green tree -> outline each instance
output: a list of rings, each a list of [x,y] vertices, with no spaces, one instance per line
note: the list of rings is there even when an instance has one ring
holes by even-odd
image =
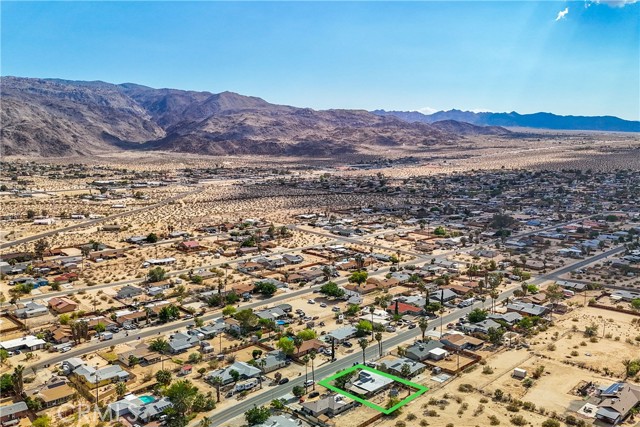
[[[44,253],[48,250],[50,246],[48,241],[45,239],[41,239],[37,240],[34,246],[34,253],[37,259],[43,260],[44,256]]]
[[[148,234],[145,240],[149,243],[153,244],[157,242],[158,240],[158,236],[154,233],[153,232]]]
[[[382,333],[378,332],[375,335],[375,339],[378,343],[379,355],[382,356],[382,340],[383,338]]]
[[[52,422],[51,418],[47,415],[44,415],[37,418],[32,422],[32,426],[35,427],[50,427]]]
[[[407,378],[406,379],[411,377],[411,367],[406,363],[405,363],[401,366],[401,369],[400,373],[403,378]]]
[[[102,333],[106,331],[106,327],[104,323],[99,322],[99,323],[96,324],[94,328],[97,333]]]
[[[271,401],[270,406],[272,410],[277,411],[281,411],[285,409],[285,405],[281,399],[275,399]]]
[[[631,305],[634,310],[640,310],[640,298],[636,298],[631,301]]]
[[[492,344],[497,345],[501,344],[504,333],[504,330],[501,328],[489,328],[488,331],[488,336],[489,340]]]
[[[304,395],[305,393],[305,389],[301,386],[294,386],[292,391],[295,397],[299,397],[298,398]]]
[[[304,341],[307,341],[316,338],[317,335],[315,331],[307,328],[297,333],[296,336]]]
[[[153,268],[148,271],[147,278],[148,282],[152,283],[159,282],[164,280],[166,276],[166,272],[163,268],[159,267],[154,267],[156,268]]]
[[[257,282],[255,285],[255,290],[265,296],[270,297],[274,294],[275,294],[277,290],[277,286],[275,284],[268,282]]]
[[[249,332],[257,326],[258,322],[258,318],[251,309],[245,309],[237,312],[233,317],[238,321],[243,332]]]
[[[229,371],[229,375],[230,375],[234,382],[234,384],[238,382],[240,378],[240,374],[237,370],[233,369]]]
[[[155,375],[155,378],[158,383],[162,385],[166,386],[170,384],[172,380],[172,375],[171,371],[167,370],[158,370]]]
[[[24,392],[24,380],[23,376],[24,372],[24,365],[17,365],[14,369],[12,376],[13,389],[16,396],[23,396]]]
[[[251,426],[263,424],[268,420],[271,415],[269,408],[263,406],[259,407],[254,407],[250,409],[245,412],[245,419],[248,425]]]
[[[471,323],[476,323],[484,321],[488,316],[488,314],[486,310],[481,310],[483,309],[476,308],[469,313],[468,318]]]
[[[158,353],[164,354],[168,352],[169,352],[170,347],[168,341],[163,338],[159,337],[151,341],[149,348],[153,351],[160,352]]]
[[[236,308],[231,305],[227,305],[222,311],[223,316],[227,317],[228,316],[233,316],[236,312]]]
[[[364,283],[365,283],[368,277],[368,273],[365,271],[356,271],[351,274],[351,275],[348,280],[352,283],[356,283],[359,286]]]
[[[275,346],[278,348],[284,353],[288,355],[292,355],[294,352],[295,346],[293,342],[294,341],[287,337],[281,337]]]
[[[199,390],[188,380],[181,380],[175,382],[165,390],[165,395],[173,405],[173,407],[179,414],[188,415],[191,411],[194,400]]]
[[[329,297],[339,298],[343,297],[345,293],[344,289],[340,288],[336,283],[332,282],[328,282],[322,286],[319,291],[321,293]]]
[[[356,325],[355,327],[357,332],[356,333],[358,337],[363,337],[370,334],[373,330],[373,326],[371,322],[367,320],[360,320]]]
[[[0,366],[5,364],[3,363],[8,359],[9,355],[8,351],[4,349],[0,349]]]

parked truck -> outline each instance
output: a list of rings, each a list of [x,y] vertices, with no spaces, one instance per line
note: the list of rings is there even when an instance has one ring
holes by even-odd
[[[100,337],[101,342],[102,341],[111,340],[113,337],[113,333],[109,332],[103,332]]]

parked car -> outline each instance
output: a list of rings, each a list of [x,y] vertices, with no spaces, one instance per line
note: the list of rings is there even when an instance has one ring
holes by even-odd
[[[340,308],[338,306],[334,306],[332,309],[333,312],[340,312]]]
[[[315,382],[312,380],[307,380],[306,382],[305,380],[304,386],[307,387],[312,386]]]
[[[277,383],[280,385],[281,385],[285,384],[289,382],[289,378],[283,378]]]
[[[386,326],[385,330],[387,331],[385,332],[396,332],[396,328],[390,325]]]
[[[310,398],[314,398],[319,396],[320,394],[320,393],[316,391],[317,392],[314,392],[310,393],[308,397]]]
[[[327,307],[327,304],[326,303],[322,303],[321,302],[320,307],[325,308]]]
[[[349,348],[353,347],[353,344],[347,341],[346,341],[342,343],[343,346]]]
[[[309,299],[308,302],[308,304],[315,304],[315,300],[313,299]]]
[[[408,329],[412,329],[416,328],[417,325],[415,323],[411,323],[410,325],[409,323]]]

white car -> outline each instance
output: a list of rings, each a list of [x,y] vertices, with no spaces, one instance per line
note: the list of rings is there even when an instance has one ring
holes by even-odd
[[[309,299],[308,302],[308,304],[315,304],[315,300],[313,299]]]

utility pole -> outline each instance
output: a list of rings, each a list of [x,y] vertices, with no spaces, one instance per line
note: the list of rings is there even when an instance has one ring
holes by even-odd
[[[98,366],[97,363],[95,368],[96,370],[95,374],[96,378],[96,405],[98,404],[99,400],[99,383],[100,385],[98,370]]]

